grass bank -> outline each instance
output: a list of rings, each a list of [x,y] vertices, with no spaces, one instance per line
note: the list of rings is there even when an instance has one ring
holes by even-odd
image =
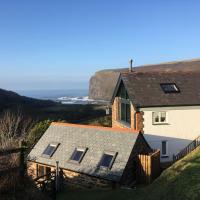
[[[198,148],[183,159],[179,161],[163,172],[161,176],[155,181],[151,185],[140,188],[138,188],[131,190],[120,189],[112,190],[100,190],[78,191],[67,191],[58,195],[57,199],[60,200],[68,199],[73,200],[106,200],[110,199],[119,200],[200,200],[200,148]]]

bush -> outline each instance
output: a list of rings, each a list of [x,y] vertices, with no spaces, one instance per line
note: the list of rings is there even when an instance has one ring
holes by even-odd
[[[44,133],[48,128],[50,125],[51,121],[50,120],[46,120],[41,122],[40,122],[35,125],[30,131],[26,139],[26,140],[28,147],[30,147],[37,143],[38,141]]]
[[[4,111],[0,116],[0,149],[6,149],[19,146],[19,142],[23,140],[24,139],[31,128],[33,124],[32,120],[30,117],[26,116],[25,117],[19,108],[17,111],[13,111],[9,110]]]
[[[111,115],[109,115],[107,116],[101,117],[90,120],[83,121],[82,124],[90,125],[101,126],[108,127],[112,127],[112,122]]]

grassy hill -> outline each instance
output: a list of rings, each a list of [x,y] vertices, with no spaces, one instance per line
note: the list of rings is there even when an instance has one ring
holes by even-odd
[[[41,100],[22,96],[14,92],[1,89],[0,90],[0,113],[5,110],[9,110],[14,111],[20,109],[20,110],[23,114],[24,115],[38,121],[49,119],[53,121],[65,121],[75,123],[81,123],[86,120],[93,120],[93,119],[105,116],[105,107],[101,105],[66,105],[48,100]]]
[[[15,107],[17,106],[36,107],[51,106],[56,104],[52,101],[46,100],[40,100],[23,96],[20,95],[12,91],[4,90],[5,89],[0,89],[0,110],[8,108],[10,109]]]
[[[75,191],[69,191],[65,193],[59,195],[58,198],[60,200],[67,198],[71,200],[93,200],[91,199],[100,200],[105,200],[109,199],[120,200],[176,200],[200,200],[200,148],[198,148],[183,159],[179,161],[163,172],[161,176],[155,181],[151,185],[144,187],[139,187],[135,189],[131,190],[126,189],[122,189],[103,191],[103,192],[98,190],[74,192]]]

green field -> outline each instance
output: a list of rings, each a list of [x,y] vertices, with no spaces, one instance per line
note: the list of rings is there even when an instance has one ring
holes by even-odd
[[[67,191],[62,193],[58,195],[57,199],[60,200],[70,199],[71,200],[105,200],[109,199],[116,200],[173,200],[200,200],[200,148],[191,153],[183,159],[179,161],[163,172],[161,176],[155,181],[151,185],[144,187],[139,187],[135,189],[128,190],[128,189],[104,190],[99,190],[77,191]]]

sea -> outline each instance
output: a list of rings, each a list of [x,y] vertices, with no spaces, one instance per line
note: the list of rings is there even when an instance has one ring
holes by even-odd
[[[64,104],[104,104],[104,101],[97,101],[93,99],[90,99],[88,95],[89,93],[90,92],[86,89],[72,89],[70,90],[17,90],[16,92],[20,95],[38,99],[45,100],[50,100]]]

